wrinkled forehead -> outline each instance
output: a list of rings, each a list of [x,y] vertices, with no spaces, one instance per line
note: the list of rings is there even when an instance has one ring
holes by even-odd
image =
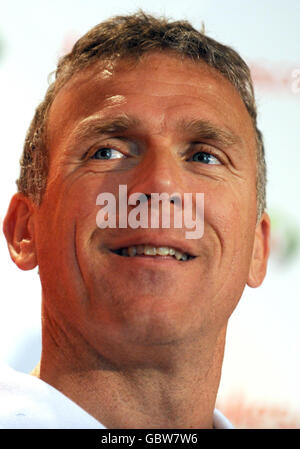
[[[144,71],[147,72],[156,68],[156,78],[166,77],[166,71],[159,71],[169,65],[170,69],[175,68],[178,75],[183,74],[188,82],[189,76],[189,70],[195,70],[199,69],[199,77],[203,76],[203,74],[207,74],[221,83],[228,83],[236,90],[235,88],[220,71],[210,65],[202,59],[195,60],[187,55],[182,55],[174,51],[168,49],[163,51],[149,51],[141,55],[134,55],[125,58],[111,57],[111,58],[91,60],[88,64],[82,64],[78,63],[76,70],[71,74],[67,76],[67,81],[63,83],[63,90],[77,88],[85,83],[102,80],[104,86],[106,80],[107,83],[113,83],[114,79],[120,75],[124,76]]]
[[[87,117],[91,114],[103,110],[110,111],[114,107],[125,105],[128,96],[133,101],[144,101],[144,112],[150,107],[152,102],[159,98],[162,106],[169,102],[177,103],[180,96],[182,105],[186,99],[198,96],[207,110],[211,109],[211,115],[214,115],[214,103],[223,102],[222,108],[218,107],[217,119],[239,124],[240,132],[254,142],[254,131],[251,118],[237,90],[222,74],[202,61],[194,61],[190,58],[178,56],[169,51],[148,53],[139,58],[99,60],[74,74],[59,91],[54,100],[49,113],[47,128],[47,134],[51,140],[67,132],[74,121]],[[206,112],[202,110],[202,114]]]

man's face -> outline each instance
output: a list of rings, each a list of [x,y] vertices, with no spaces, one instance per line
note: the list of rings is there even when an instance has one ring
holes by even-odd
[[[60,91],[51,107],[48,124],[48,142],[50,164],[47,188],[42,204],[35,214],[36,250],[46,310],[67,328],[78,331],[92,346],[109,355],[119,345],[150,345],[197,338],[203,333],[218,332],[225,326],[247,283],[255,235],[256,213],[256,157],[254,130],[248,113],[234,86],[205,64],[187,60],[181,61],[172,55],[153,53],[134,66],[121,61],[107,70],[100,63],[75,75]],[[100,192],[111,192],[118,199],[119,184],[127,186],[128,196],[135,192],[152,193],[192,193],[204,193],[204,233],[201,239],[185,239],[186,229],[99,228],[96,223],[97,211],[96,199]],[[195,256],[191,260],[179,261],[172,257],[124,257],[110,251],[138,244],[174,247]],[[127,126],[112,126],[125,115],[129,118]],[[208,133],[202,125],[207,122],[216,131]],[[171,204],[171,214],[177,205]]]

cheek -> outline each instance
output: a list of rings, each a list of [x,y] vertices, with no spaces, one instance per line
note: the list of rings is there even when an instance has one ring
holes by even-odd
[[[50,186],[38,212],[36,234],[36,244],[41,283],[46,297],[56,298],[48,306],[64,311],[69,311],[71,306],[75,311],[78,298],[86,298],[86,290],[82,280],[82,275],[78,260],[78,229],[80,225],[83,238],[79,243],[85,244],[85,239],[96,225],[96,196],[86,183],[77,178],[68,182],[54,183]],[[75,304],[66,303],[66,298]]]
[[[249,205],[243,207],[238,195],[227,198],[224,190],[218,201],[216,196],[211,197],[207,195],[205,215],[205,222],[206,230],[204,235],[207,239],[206,244],[214,249],[211,253],[211,270],[209,270],[209,278],[213,289],[213,293],[210,305],[212,312],[212,321],[211,325],[222,326],[229,318],[239,301],[243,293],[248,277],[251,259],[255,227],[255,216],[248,212]]]
[[[232,268],[241,269],[244,265],[248,266],[251,257],[256,221],[256,199],[252,192],[246,191],[243,185],[233,186],[224,183],[222,187],[206,193],[205,198],[205,209],[204,211],[205,225],[208,229],[213,231],[219,243],[220,255]]]

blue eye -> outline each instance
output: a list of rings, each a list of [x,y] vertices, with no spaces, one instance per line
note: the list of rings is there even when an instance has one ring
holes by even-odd
[[[124,155],[120,152],[119,151],[112,148],[106,147],[108,148],[104,147],[103,148],[99,148],[93,155],[91,158],[96,159],[104,160],[115,159],[124,157]]]
[[[200,162],[206,164],[210,164],[217,165],[221,164],[221,163],[218,158],[207,152],[202,151],[195,153],[192,157],[192,161]]]

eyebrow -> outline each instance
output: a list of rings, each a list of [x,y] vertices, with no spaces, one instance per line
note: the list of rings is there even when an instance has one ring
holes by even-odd
[[[79,123],[71,133],[68,146],[66,150],[67,154],[71,150],[74,142],[81,142],[90,139],[97,138],[106,134],[109,135],[122,134],[129,130],[137,129],[143,127],[143,123],[140,119],[130,116],[124,113],[118,116],[105,118],[99,113],[88,117],[79,122]],[[208,120],[198,119],[194,120],[182,119],[175,124],[176,131],[193,136],[193,140],[201,140],[212,141],[216,144],[226,147],[242,143],[242,139],[231,131],[220,127]]]
[[[103,118],[100,114],[96,114],[85,119],[80,122],[71,134],[71,140],[84,140],[88,138],[98,137],[100,135],[106,134],[110,134],[123,133],[130,129],[135,128],[141,125],[141,121],[135,118],[129,116],[125,114],[116,117],[108,118]]]
[[[222,128],[216,125],[208,120],[189,120],[183,119],[178,122],[178,127],[181,132],[194,136],[193,138],[203,140],[212,141],[215,143],[225,147],[228,147],[233,145],[242,144],[242,139],[237,135],[228,129]]]

